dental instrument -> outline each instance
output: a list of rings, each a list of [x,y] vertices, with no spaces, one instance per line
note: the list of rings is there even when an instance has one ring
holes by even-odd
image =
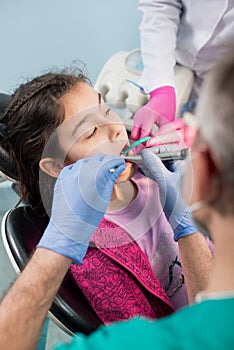
[[[138,140],[131,144],[128,148],[123,151],[122,151],[121,155],[127,155],[128,152],[139,145],[145,142],[146,142],[152,138],[148,136],[146,137],[144,137]]]
[[[168,150],[168,148],[164,147],[155,147],[155,148],[151,150],[163,161],[170,160],[181,160],[185,159],[189,152],[189,149],[187,148],[182,149],[178,150]],[[122,154],[124,158],[124,160],[130,162],[138,164],[142,164],[143,162],[142,156],[140,154],[136,155],[131,155],[129,156]]]

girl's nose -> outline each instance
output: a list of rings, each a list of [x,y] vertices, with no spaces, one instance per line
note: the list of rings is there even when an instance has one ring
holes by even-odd
[[[121,134],[121,130],[122,132],[121,126],[118,124],[111,124],[109,131],[110,132],[109,136],[111,141],[114,142],[115,142],[115,141]]]

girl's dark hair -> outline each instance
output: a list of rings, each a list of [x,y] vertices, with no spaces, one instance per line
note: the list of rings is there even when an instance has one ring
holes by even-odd
[[[60,98],[71,90],[80,82],[90,82],[86,76],[78,69],[72,72],[48,73],[40,76],[24,84],[20,85],[13,95],[10,103],[0,121],[5,125],[5,138],[1,141],[1,145],[9,154],[15,167],[20,187],[21,197],[21,201],[29,203],[33,207],[43,207],[39,185],[39,164],[45,146],[51,135],[64,120],[64,107],[60,100]],[[51,177],[47,175],[48,179],[43,183],[49,187],[43,190],[48,190],[52,191],[55,180]]]

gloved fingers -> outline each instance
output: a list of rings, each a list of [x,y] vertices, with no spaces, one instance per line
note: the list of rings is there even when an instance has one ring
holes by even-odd
[[[132,132],[132,139],[135,140],[147,136],[152,135],[153,130],[155,125],[159,127],[161,127],[168,123],[168,120],[161,114],[157,111],[153,109],[147,104],[142,108],[137,111],[134,117],[134,126]]]
[[[141,153],[144,164],[144,165],[151,175],[150,178],[157,182],[158,184],[164,183],[168,176],[168,172],[169,172],[163,164],[160,158],[154,153],[149,149],[145,148]],[[144,171],[144,167],[141,166],[141,167]]]
[[[151,139],[147,141],[146,146],[147,147],[161,146],[167,144],[174,144],[178,145],[179,144],[179,140],[177,136],[176,135],[174,136],[168,134],[164,135],[157,135],[157,132]]]
[[[78,169],[80,174],[82,170],[85,174],[86,170],[90,176],[90,172],[92,169],[93,174],[97,173],[97,171],[101,168],[103,172],[107,171],[111,168],[115,167],[119,171],[121,171],[122,167],[126,167],[125,166],[124,158],[118,155],[108,154],[97,154],[91,157],[81,159],[74,163],[63,168],[58,178],[59,180],[63,178],[67,181],[70,181],[70,178],[76,177],[78,174]],[[122,166],[119,170],[119,168],[120,164]]]
[[[191,126],[184,124],[183,118],[179,118],[174,121],[165,125],[161,126],[151,139],[147,142],[146,147],[151,147],[166,144],[175,143],[181,146],[182,147],[191,147],[192,144],[196,135],[197,129]]]
[[[147,136],[151,136],[151,128],[150,128],[147,130],[144,125],[144,127],[133,127],[131,134],[131,138],[134,142],[135,141]]]
[[[134,120],[137,124],[137,119],[139,116],[139,120],[141,121],[141,137],[145,137],[146,136],[151,135],[154,127],[154,125],[159,125],[159,114],[154,110],[153,110],[146,105],[146,106],[139,110],[135,116],[134,119]]]
[[[173,123],[170,124],[162,126],[146,144],[146,147],[151,147],[166,144],[174,144],[172,143],[182,146],[180,147],[185,147],[184,140],[184,129],[179,127],[178,124],[173,125]]]
[[[135,113],[134,118],[134,124],[131,133],[131,137],[133,141],[135,141],[141,138],[141,130],[143,126],[143,122],[144,117],[142,117],[143,111],[142,113],[142,108],[141,108]]]
[[[97,159],[97,164],[94,163],[92,168],[93,176],[93,180],[95,183],[97,189],[100,187],[99,193],[100,192],[101,197],[102,195],[101,190],[107,191],[107,186],[109,182],[109,186],[108,188],[111,196],[111,193],[113,189],[114,184],[119,176],[126,168],[126,164],[122,156],[110,154],[106,154],[108,155],[94,155]],[[102,189],[102,188],[103,187],[98,184],[102,184],[102,182],[106,189]],[[82,175],[81,172],[82,171],[80,168],[80,175]],[[105,179],[105,181],[102,180]]]
[[[105,154],[107,155],[95,155],[97,156],[100,163],[99,162],[98,170],[102,176],[102,173],[107,173],[109,177],[110,176],[114,178],[117,178],[121,173],[121,172],[125,170],[126,166],[126,164],[122,156],[110,154]]]
[[[152,135],[151,134],[155,124],[157,125],[158,123],[158,115],[155,111],[148,107],[148,105],[145,105],[145,106],[141,108],[135,113],[134,118],[134,125],[131,136],[133,140],[137,140],[143,137]]]
[[[122,156],[110,154],[97,154],[92,157],[83,159],[75,163],[72,169],[72,174],[68,177],[64,176],[62,185],[65,193],[70,193],[69,189],[77,190],[82,196],[86,203],[94,209],[100,211],[105,211],[106,207],[108,204],[113,188],[115,182],[119,176],[126,168],[126,164]]]
[[[151,179],[157,183],[159,188],[160,197],[160,201],[163,208],[167,217],[169,217],[171,212],[171,206],[174,202],[175,192],[173,188],[173,173],[166,169],[166,168],[158,156],[149,149],[144,149],[141,154],[144,164],[139,167],[139,170],[147,177]],[[165,210],[168,206],[168,212]]]
[[[56,198],[56,211],[62,212],[64,211],[76,220],[82,217],[83,221],[87,222],[91,222],[92,211],[94,214],[93,221],[93,225],[96,226],[96,220],[95,218],[96,212],[105,212],[109,203],[114,184],[118,177],[126,168],[126,164],[122,156],[109,154],[107,155],[99,154],[92,157],[83,159],[63,169],[55,185],[54,192],[54,201]],[[80,211],[82,207],[84,210]]]
[[[154,127],[154,121],[153,121],[150,119],[146,119],[145,121],[139,122],[137,121],[136,123],[134,120],[134,126],[131,133],[131,139],[135,141],[147,136],[151,136],[153,127]]]
[[[159,125],[162,125],[166,123],[171,122],[174,120],[176,108],[176,97],[174,88],[171,86],[163,86],[154,90],[150,93],[150,97],[149,106],[159,113],[163,118],[162,122],[161,124],[159,120]]]
[[[141,132],[141,127],[137,125],[136,125],[134,126],[133,127],[131,133],[131,138],[134,142],[135,141],[141,138],[140,136]]]

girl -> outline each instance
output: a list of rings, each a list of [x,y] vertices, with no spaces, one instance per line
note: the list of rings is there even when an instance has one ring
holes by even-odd
[[[71,264],[71,273],[95,311],[103,322],[107,323],[139,315],[155,318],[166,316],[187,303],[187,295],[182,271],[178,256],[177,244],[173,239],[173,233],[165,217],[160,202],[157,184],[139,173],[133,164],[128,163],[125,170],[115,182],[110,204],[102,221],[91,238],[90,245],[82,265]],[[89,84],[88,78],[79,71],[77,73],[49,73],[38,77],[18,88],[1,120],[5,134],[0,143],[10,155],[14,164],[20,186],[21,201],[26,202],[36,210],[43,208],[49,214],[54,184],[62,168],[79,160],[100,153],[120,154],[129,144],[127,132],[120,118],[103,103],[100,95]]]

